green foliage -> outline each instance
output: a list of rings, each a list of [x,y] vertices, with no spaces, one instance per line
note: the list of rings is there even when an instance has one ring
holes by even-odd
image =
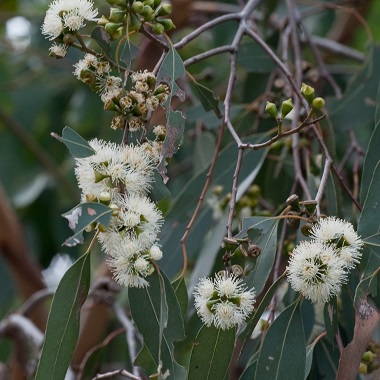
[[[49,316],[45,339],[36,375],[35,380],[60,379],[64,379],[67,370],[69,366],[78,337],[80,322],[80,310],[87,297],[90,284],[90,254],[85,254],[74,263],[70,269],[66,272],[59,285],[54,296]]]

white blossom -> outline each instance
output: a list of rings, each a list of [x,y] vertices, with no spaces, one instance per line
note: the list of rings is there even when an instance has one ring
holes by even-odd
[[[342,284],[347,281],[347,277],[343,261],[334,245],[324,243],[319,241],[312,240],[310,241],[302,241],[292,252],[287,271],[288,280],[295,291],[302,293],[305,298],[309,299],[314,303],[318,303],[327,302],[330,298],[338,293]]]
[[[245,319],[253,310],[253,305],[255,302],[255,294],[254,289],[247,290],[242,281],[234,276],[229,276],[224,272],[217,275],[214,280],[207,278],[201,278],[194,290],[194,301],[197,312],[202,321],[208,326],[214,324],[216,328],[227,329],[243,323]]]
[[[76,31],[85,26],[85,21],[94,21],[98,13],[98,9],[93,9],[93,2],[90,0],[55,0],[50,4],[42,26],[42,33],[51,40],[56,38],[66,29],[69,31]]]
[[[163,254],[159,246],[155,245],[153,245],[149,250],[149,254],[152,259],[156,261],[160,260],[163,256]]]
[[[338,250],[340,257],[344,260],[346,269],[350,269],[354,268],[356,264],[360,262],[361,254],[361,249],[363,245],[362,241],[354,229],[351,223],[335,217],[329,217],[325,218],[321,218],[313,227],[311,231],[311,235],[315,240],[324,242],[330,244],[334,244]]]
[[[67,46],[63,44],[59,44],[53,43],[51,47],[49,48],[50,54],[51,55],[57,58],[63,58],[66,56],[68,47]]]

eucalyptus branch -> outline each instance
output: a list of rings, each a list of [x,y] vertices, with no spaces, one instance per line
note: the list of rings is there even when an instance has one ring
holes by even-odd
[[[142,380],[142,377],[136,376],[124,369],[120,369],[118,370],[109,372],[102,374],[97,374],[92,380],[106,379],[110,378],[114,378],[118,376],[121,376],[128,379],[135,380]]]
[[[224,45],[207,51],[194,56],[184,61],[184,65],[185,67],[198,62],[209,57],[224,53],[227,52],[232,53],[236,50],[230,45]]]
[[[320,214],[320,204],[327,182],[330,173],[331,165],[333,164],[332,160],[328,157],[326,159],[324,168],[320,183],[318,189],[317,193],[315,197],[315,201],[317,201],[317,216],[321,215]]]
[[[142,26],[140,30],[142,34],[143,34],[148,38],[159,46],[165,51],[167,51],[169,50],[169,46],[162,40],[160,39],[149,31],[143,26]]]

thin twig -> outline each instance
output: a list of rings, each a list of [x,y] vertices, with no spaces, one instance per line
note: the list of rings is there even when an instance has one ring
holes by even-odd
[[[98,374],[91,380],[97,380],[101,379],[114,378],[118,376],[121,376],[128,379],[135,380],[142,380],[142,377],[136,376],[124,369],[120,369],[118,370],[109,372],[102,374]]]
[[[333,163],[331,159],[328,157],[326,159],[324,168],[320,183],[318,189],[317,193],[315,197],[315,201],[317,201],[317,209],[316,209],[318,218],[320,215],[320,204],[327,182],[329,176],[332,163]]]
[[[233,46],[229,45],[224,45],[207,51],[194,56],[190,58],[183,62],[185,67],[200,61],[209,57],[228,52],[231,53],[235,50]]]

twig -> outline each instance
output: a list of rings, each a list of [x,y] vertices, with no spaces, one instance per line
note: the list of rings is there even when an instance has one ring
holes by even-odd
[[[236,49],[230,45],[224,45],[207,51],[194,56],[190,58],[183,62],[185,67],[215,55],[228,52],[231,53]]]
[[[112,378],[116,378],[114,377],[120,376],[124,377],[128,379],[135,380],[142,380],[142,378],[138,376],[136,376],[124,369],[120,369],[115,371],[105,373],[103,374],[98,374],[92,379],[94,380]]]
[[[137,356],[136,343],[136,332],[134,324],[130,320],[127,316],[124,311],[118,303],[114,303],[113,308],[116,315],[120,323],[125,327],[126,333],[126,338],[128,347],[129,355],[131,359],[132,366],[134,361]],[[133,366],[133,377],[130,379],[140,379],[137,367]],[[104,377],[98,377],[101,378],[106,378]]]
[[[55,290],[45,288],[35,292],[19,307],[18,312],[20,314],[24,315],[28,315],[38,304],[46,299],[54,295],[55,291]]]
[[[320,216],[320,203],[325,189],[330,172],[330,169],[333,162],[330,158],[331,157],[326,157],[325,165],[324,168],[320,183],[318,189],[317,193],[315,197],[315,201],[317,202],[317,207],[316,212],[317,210],[317,216]]]

